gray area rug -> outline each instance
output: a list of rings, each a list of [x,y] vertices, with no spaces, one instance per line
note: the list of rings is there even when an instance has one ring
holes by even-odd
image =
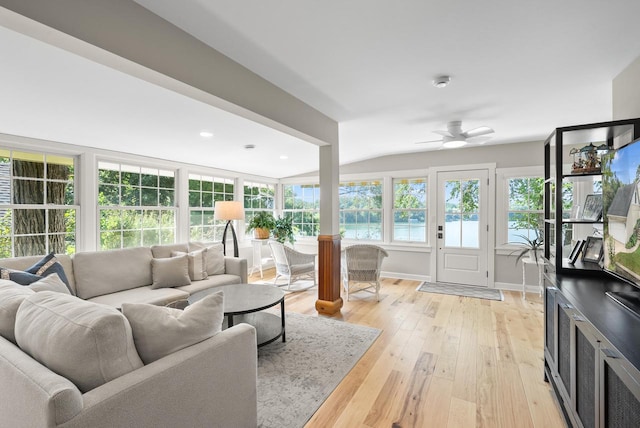
[[[424,282],[418,286],[417,290],[419,291],[435,293],[441,294],[456,295],[468,297],[502,301],[503,299],[502,291],[497,289],[493,289],[482,287],[478,287],[455,284],[441,283],[434,283]]]
[[[279,340],[258,349],[258,380],[257,384],[258,406],[258,426],[264,428],[303,427],[320,406],[375,341],[381,331],[377,329],[322,317],[315,317],[292,313],[286,313],[286,344]]]

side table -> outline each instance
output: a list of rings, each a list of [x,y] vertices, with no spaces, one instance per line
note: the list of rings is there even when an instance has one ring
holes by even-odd
[[[251,239],[253,250],[253,261],[249,275],[252,275],[257,268],[260,272],[261,280],[263,277],[263,270],[262,268],[266,261],[272,260],[269,257],[265,258],[262,257],[262,247],[268,244],[269,240],[268,238],[266,239]]]
[[[526,301],[526,265],[530,264],[537,265],[538,269],[538,278],[539,296],[542,296],[543,288],[543,277],[544,273],[543,269],[546,262],[540,259],[538,261],[526,258],[522,258],[522,273],[523,277],[522,282],[522,298]]]

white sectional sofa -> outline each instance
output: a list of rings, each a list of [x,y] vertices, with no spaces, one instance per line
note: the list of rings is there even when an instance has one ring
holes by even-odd
[[[256,394],[257,358],[255,328],[245,324],[240,324],[197,343],[186,347],[140,367],[87,391],[83,391],[67,378],[58,374],[19,347],[16,342],[0,336],[0,426],[21,427],[169,427],[179,426],[200,427],[255,427],[257,423],[257,398]],[[71,257],[62,255],[57,257],[66,274],[71,292],[81,299],[117,308],[124,303],[147,303],[162,305],[185,299],[196,301],[220,285],[246,282],[246,259],[224,258],[225,272],[187,285],[153,289],[152,260],[169,256],[175,251],[187,252],[190,248],[187,243],[149,248],[144,247],[111,251],[78,253]],[[0,266],[13,269],[25,269],[42,258],[36,256],[0,260]],[[102,306],[117,316],[124,316],[114,309]],[[67,295],[66,300],[79,301]],[[19,308],[18,313],[23,309],[24,301]]]

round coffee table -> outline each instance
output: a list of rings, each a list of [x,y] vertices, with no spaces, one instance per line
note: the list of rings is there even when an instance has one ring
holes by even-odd
[[[284,299],[285,293],[280,289],[274,286],[262,284],[234,284],[215,288],[215,291],[224,291],[224,311],[225,321],[222,328],[229,328],[243,322],[255,326],[257,334],[257,343],[258,347],[268,344],[282,336],[282,342],[286,342],[285,327],[285,312]],[[263,310],[277,305],[280,304],[280,316],[271,313],[263,312]]]

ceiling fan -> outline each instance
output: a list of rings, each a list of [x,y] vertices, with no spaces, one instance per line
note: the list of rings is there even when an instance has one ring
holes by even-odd
[[[416,144],[438,143],[445,148],[456,148],[463,147],[469,143],[482,144],[492,138],[485,135],[494,133],[494,129],[484,126],[479,127],[466,131],[462,131],[462,121],[451,121],[447,123],[447,130],[435,130],[434,133],[441,135],[443,138],[439,140],[435,140],[418,142]]]

